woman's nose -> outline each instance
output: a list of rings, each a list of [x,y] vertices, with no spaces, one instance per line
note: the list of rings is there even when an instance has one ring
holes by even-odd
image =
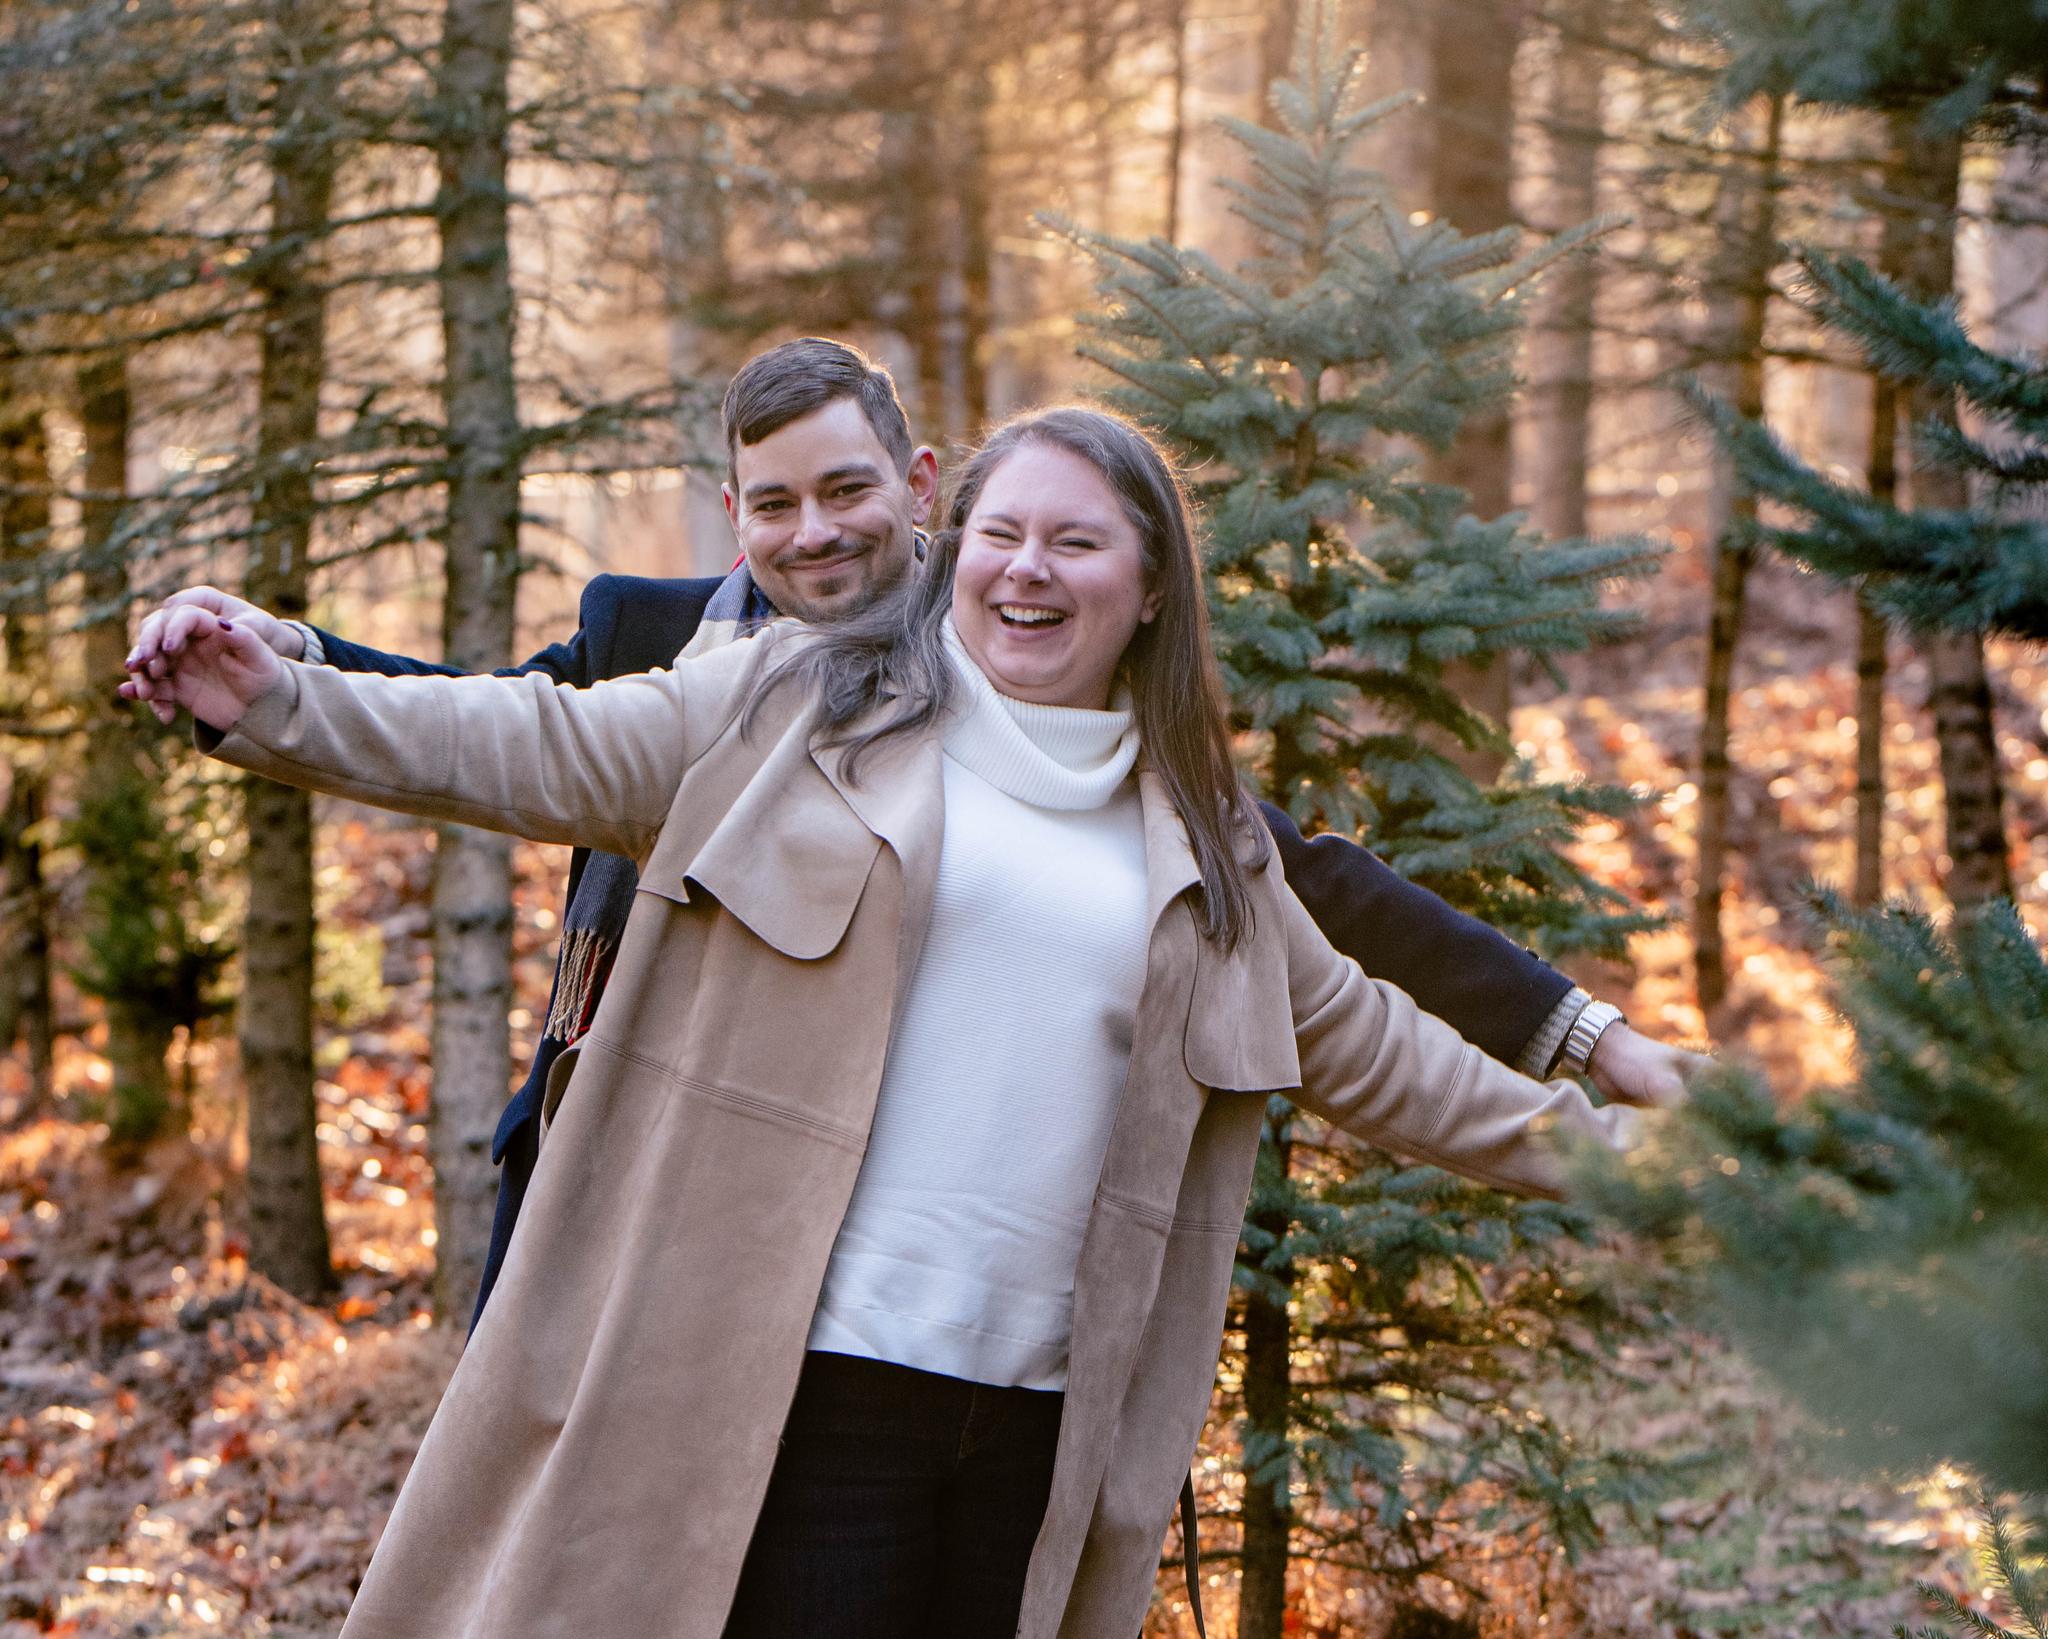
[[[1005,577],[1020,583],[1037,584],[1047,579],[1046,559],[1042,546],[1028,539],[1011,555],[1005,570]]]

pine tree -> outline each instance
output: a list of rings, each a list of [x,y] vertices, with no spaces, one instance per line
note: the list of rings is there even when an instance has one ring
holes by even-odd
[[[1717,428],[1736,451],[1750,485],[1798,511],[1800,525],[1768,531],[1768,543],[1825,573],[1860,585],[1875,605],[1903,622],[2048,639],[2048,528],[2021,498],[2048,489],[2048,372],[2039,361],[1987,349],[1970,338],[1953,298],[1921,302],[1865,263],[1808,249],[1799,253],[1808,305],[1820,323],[1857,344],[1875,369],[1896,382],[1917,382],[1956,394],[1972,423],[2000,430],[1995,445],[1940,422],[1927,429],[1934,454],[1996,486],[2008,504],[1993,507],[1901,509],[1861,488],[1844,485],[1796,458],[1764,428],[1706,405]]]
[[[1624,807],[1626,793],[1534,783],[1522,771],[1484,788],[1460,769],[1459,751],[1512,751],[1502,727],[1469,711],[1445,680],[1452,666],[1581,649],[1629,630],[1630,616],[1600,607],[1601,583],[1647,572],[1653,556],[1641,543],[1544,542],[1516,515],[1475,519],[1459,490],[1422,477],[1415,457],[1506,400],[1522,288],[1585,234],[1519,256],[1512,229],[1469,237],[1441,221],[1414,224],[1355,155],[1363,136],[1407,99],[1360,104],[1357,53],[1337,49],[1328,6],[1304,7],[1291,77],[1272,88],[1273,125],[1226,124],[1250,164],[1233,202],[1264,247],[1237,269],[1160,240],[1133,242],[1063,227],[1096,263],[1102,297],[1081,350],[1115,377],[1109,399],[1162,434],[1186,459],[1203,513],[1217,645],[1254,778],[1306,825],[1366,835],[1385,859],[1462,907],[1552,949],[1616,953],[1644,920],[1563,854],[1580,819]],[[1569,1346],[1566,1315],[1613,1322],[1560,1249],[1585,1221],[1554,1206],[1513,1202],[1362,1151],[1276,1099],[1270,1113],[1241,1255],[1239,1352],[1224,1375],[1238,1384],[1244,1463],[1240,1634],[1251,1639],[1280,1632],[1289,1561],[1305,1556],[1410,1580],[1457,1553],[1433,1515],[1462,1479],[1484,1473],[1514,1500],[1498,1530],[1529,1526],[1568,1546],[1589,1538],[1592,1498],[1617,1477],[1516,1397],[1538,1364],[1565,1370],[1598,1352]],[[1464,1431],[1454,1439],[1420,1433],[1434,1411]]]
[[[1843,1438],[1851,1455],[1911,1471],[1945,1459],[1970,1465],[1996,1487],[2039,1491],[2048,1483],[2048,1219],[2040,1188],[2040,1157],[2048,1152],[2048,966],[2010,903],[1998,902],[1946,931],[1904,905],[1862,913],[1824,896],[1816,904],[1838,964],[1839,1004],[1857,1034],[1856,1084],[1781,1111],[1758,1079],[1733,1072],[1700,1089],[1690,1109],[1621,1168],[1602,1168],[1595,1197],[1640,1229],[1671,1242],[1697,1271],[1700,1315],[1729,1334]]]
[[[1723,102],[1760,88],[1822,106],[1882,113],[1888,125],[1884,191],[1887,208],[1909,213],[1903,231],[1887,236],[1887,271],[1900,279],[1853,285],[1859,265],[1808,255],[1822,316],[1842,319],[1880,367],[1889,371],[1915,353],[1934,369],[1894,376],[1909,419],[1904,444],[1915,518],[1967,520],[1996,532],[1997,498],[1973,497],[1960,458],[1999,461],[1959,431],[1959,386],[1943,368],[1965,362],[1951,344],[1928,359],[1919,322],[1955,292],[1954,230],[1965,136],[1973,130],[1997,141],[2039,141],[2037,46],[2048,45],[2048,15],[2032,0],[1990,6],[1902,4],[1899,0],[1691,0],[1691,19],[1731,54],[1720,92]],[[1916,633],[1929,673],[1944,791],[1948,895],[1965,908],[2012,893],[1998,752],[1982,625],[1951,616]],[[1807,481],[1798,464],[1766,460],[1743,477],[1753,492],[1799,506]],[[1953,583],[1956,564],[1931,532],[1919,571]],[[1864,554],[1853,578],[1877,573],[1881,565]],[[1875,502],[1872,523],[1897,509]]]
[[[2048,1213],[2037,1178],[2048,1134],[2048,965],[2005,893],[1995,785],[1980,771],[1974,887],[1947,928],[1907,905],[1855,910],[1828,893],[1816,896],[1816,916],[1836,959],[1840,1007],[1856,1033],[1858,1060],[1851,1084],[1782,1111],[1758,1081],[1733,1070],[1699,1092],[1692,1107],[1624,1168],[1600,1167],[1599,1198],[1680,1251],[1695,1269],[1697,1313],[1733,1336],[1860,1459],[1912,1471],[1944,1459],[1973,1466],[1993,1487],[2039,1490],[2048,1476]],[[1918,212],[1887,235],[1886,272],[1808,247],[1796,251],[1805,301],[1826,329],[1856,343],[1908,413],[1904,444],[1912,510],[1896,505],[1882,439],[1868,491],[1827,479],[1786,450],[1764,426],[1705,396],[1696,398],[1754,491],[1789,508],[1797,522],[1757,531],[1761,540],[1861,588],[1869,604],[1914,626],[1933,659],[1998,628],[2041,635],[2048,556],[2013,502],[2048,477],[2040,449],[2048,401],[2039,366],[1979,347],[1958,320],[1949,233],[1962,131],[2000,141],[2037,141],[2033,77],[2048,45],[2048,15],[2039,4],[1972,6],[1865,0],[1704,0],[1690,8],[1733,54],[1725,98],[1764,89],[1886,116],[1888,193]],[[1942,748],[1954,855],[1958,776],[1945,723]],[[1998,436],[1984,442],[1960,430],[1959,406]],[[1958,719],[1988,727],[1988,700],[1958,712]],[[2002,1632],[1950,1608],[1973,1632]]]
[[[1980,1558],[1989,1581],[2023,1626],[2011,1629],[1966,1604],[1947,1591],[1924,1582],[1917,1586],[1933,1611],[1950,1621],[1958,1633],[1981,1639],[2048,1639],[2048,1591],[2022,1567],[2026,1543],[2010,1527],[2004,1508],[1988,1496],[1980,1502],[1979,1512],[1985,1526]],[[1911,1634],[1901,1625],[1894,1628],[1895,1639],[1946,1639],[1934,1629],[1924,1627]]]

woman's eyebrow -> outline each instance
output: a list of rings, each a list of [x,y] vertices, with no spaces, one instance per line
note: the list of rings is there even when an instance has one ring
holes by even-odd
[[[1109,526],[1099,519],[1071,519],[1060,521],[1051,527],[1050,533],[1057,534],[1073,531],[1080,531],[1098,534],[1106,533]],[[1020,519],[1005,513],[987,515],[981,520],[985,524],[1000,524],[1019,531],[1024,527]]]

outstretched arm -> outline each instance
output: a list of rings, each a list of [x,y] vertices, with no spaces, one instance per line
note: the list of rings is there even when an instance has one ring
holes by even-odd
[[[1592,999],[1563,974],[1501,933],[1396,873],[1365,848],[1332,834],[1306,840],[1284,809],[1261,803],[1288,883],[1330,943],[1374,978],[1391,982],[1492,1057],[1537,1077],[1550,1073],[1575,1018]],[[1635,1104],[1668,1105],[1682,1099],[1685,1081],[1705,1061],[1698,1055],[1658,1043],[1618,1021],[1602,1034],[1586,1069],[1604,1096]]]
[[[285,662],[248,629],[197,611],[186,620],[163,679],[132,678],[121,689],[130,699],[171,700],[202,724],[201,745],[226,761],[298,786],[356,798],[388,809],[639,857],[652,842],[688,764],[722,732],[736,712],[768,645],[736,644],[672,670],[646,673],[580,690],[554,684],[539,672],[518,678],[379,677]]]
[[[179,610],[192,610],[246,626],[282,659],[328,665],[340,670],[399,676],[422,675],[459,676],[470,675],[459,668],[358,644],[297,620],[283,619],[247,600],[212,586],[200,585],[175,592],[143,619],[127,661],[130,672],[162,678],[168,669],[163,657],[166,643],[188,617],[179,617]],[[537,671],[558,682],[585,687],[600,675],[592,662],[592,643],[581,625],[568,641],[550,645],[516,665],[498,670],[492,675],[517,676]],[[157,713],[161,721],[170,722],[171,707]]]
[[[1330,834],[1307,841],[1284,810],[1265,802],[1260,807],[1274,838],[1287,883],[1332,945],[1358,963],[1369,976],[1392,982],[1487,1053],[1505,1063],[1516,1064],[1573,986],[1569,978],[1485,923],[1454,909],[1437,895],[1405,879],[1362,846]],[[1546,1062],[1522,1066],[1538,1073],[1549,1066]]]
[[[1302,1083],[1296,1102],[1340,1128],[1370,1143],[1515,1193],[1561,1197],[1567,1178],[1553,1136],[1584,1135],[1618,1148],[1627,1146],[1640,1113],[1616,1106],[1595,1107],[1577,1083],[1535,1081],[1497,1062],[1389,983],[1366,977],[1356,963],[1331,947],[1294,895],[1281,894],[1287,929],[1290,992]]]

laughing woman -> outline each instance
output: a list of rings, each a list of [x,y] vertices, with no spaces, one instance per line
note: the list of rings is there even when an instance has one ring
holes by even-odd
[[[1105,1639],[1139,1630],[1174,1500],[1203,1424],[1266,1096],[1278,1090],[1358,1137],[1513,1191],[1555,1193],[1562,1180],[1545,1129],[1619,1139],[1623,1114],[1507,1071],[1330,948],[1286,887],[1233,769],[1186,502],[1168,463],[1140,432],[1100,412],[1061,408],[1010,422],[965,466],[927,573],[902,599],[824,634],[784,624],[698,660],[579,692],[534,678],[376,678],[284,663],[250,634],[197,617],[166,681],[223,759],[282,780],[424,816],[616,851],[641,862],[640,891],[611,983],[554,1107],[520,1236],[422,1447],[344,1630],[346,1639],[810,1639]]]

